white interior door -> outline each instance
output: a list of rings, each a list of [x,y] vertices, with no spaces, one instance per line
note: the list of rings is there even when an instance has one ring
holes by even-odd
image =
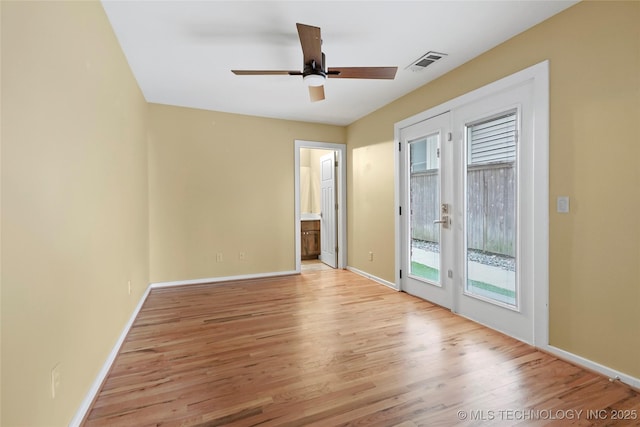
[[[524,341],[533,343],[534,331],[533,308],[534,289],[532,265],[534,232],[532,212],[534,175],[533,160],[533,115],[530,83],[525,83],[458,107],[438,116],[415,123],[400,130],[401,245],[401,289]]]
[[[320,158],[321,219],[321,253],[320,257],[321,261],[335,269],[337,265],[337,238],[336,215],[337,210],[336,199],[336,186],[335,171],[336,167],[335,154],[333,151]]]

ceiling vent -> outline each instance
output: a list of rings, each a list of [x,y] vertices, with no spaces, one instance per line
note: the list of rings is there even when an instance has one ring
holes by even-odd
[[[405,68],[415,72],[421,71],[430,65],[448,55],[441,53],[430,51],[423,55],[407,67]]]

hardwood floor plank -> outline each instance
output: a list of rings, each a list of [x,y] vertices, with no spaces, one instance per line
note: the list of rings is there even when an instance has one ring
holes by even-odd
[[[312,270],[301,275],[235,282],[156,289],[151,292],[134,323],[84,423],[86,427],[101,426],[359,426],[408,427],[442,425],[640,425],[640,395],[632,389],[565,362],[430,303],[390,289],[355,274],[340,270]],[[636,411],[636,419],[620,420],[586,418],[586,411],[602,415],[617,410]],[[569,419],[543,419],[546,414],[583,410],[582,416]]]

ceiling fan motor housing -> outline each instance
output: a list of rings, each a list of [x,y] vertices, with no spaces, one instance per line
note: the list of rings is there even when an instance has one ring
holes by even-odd
[[[326,71],[324,61],[325,63],[325,55],[326,54],[322,53],[322,60],[323,64],[319,67],[315,60],[310,61],[309,63],[304,65],[303,76],[312,75],[310,74],[320,75],[326,77]]]

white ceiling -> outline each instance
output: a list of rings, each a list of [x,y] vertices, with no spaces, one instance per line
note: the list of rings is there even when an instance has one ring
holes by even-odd
[[[438,77],[521,32],[576,3],[563,0],[449,1],[184,1],[102,0],[108,17],[147,102],[268,117],[342,125],[346,125]],[[230,69],[302,70],[302,53],[295,23],[321,27],[327,67],[372,66],[399,66],[395,80],[328,79],[325,84],[326,101],[311,103],[301,76],[238,76],[231,73]],[[419,73],[404,69],[428,51],[442,52],[449,55]]]

